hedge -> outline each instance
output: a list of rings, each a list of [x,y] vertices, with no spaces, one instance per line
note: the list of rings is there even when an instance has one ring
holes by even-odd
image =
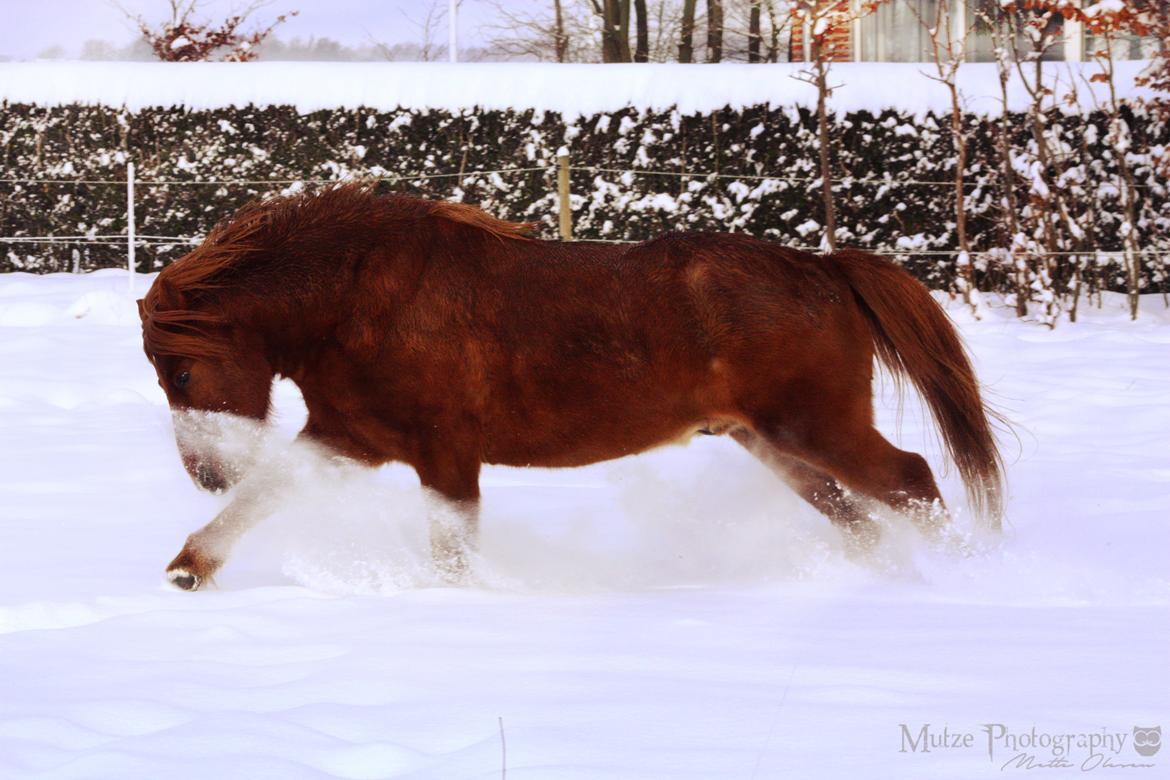
[[[3,104],[0,113],[0,236],[116,235],[125,232],[125,162],[134,160],[137,170],[137,231],[143,236],[198,237],[247,200],[293,190],[303,185],[268,180],[331,180],[371,176],[385,178],[388,190],[469,201],[502,218],[539,221],[548,237],[556,236],[555,160],[559,148],[569,147],[572,167],[572,202],[576,238],[641,240],[667,230],[718,230],[744,232],[794,245],[818,245],[822,218],[814,115],[804,109],[759,107],[700,114],[632,109],[572,119],[548,112],[487,110],[445,111],[338,109],[303,115],[287,105],[205,110],[159,108],[131,111],[95,106],[43,107]],[[945,117],[912,117],[891,109],[878,114],[859,112],[834,117],[838,243],[892,253],[931,286],[946,288],[954,281],[956,244],[951,181],[955,159]],[[1120,251],[1120,201],[1114,184],[1116,151],[1108,146],[1105,116],[1076,114],[1051,117],[1067,155],[1079,155],[1063,181],[1085,205],[1082,243],[1098,287],[1124,288],[1115,253]],[[969,115],[968,226],[980,287],[1008,290],[1007,269],[998,267],[994,252],[1011,244],[1000,207],[1004,194],[997,147],[999,119]],[[80,271],[125,264],[124,243],[29,244],[0,241],[0,270]],[[1142,247],[1170,251],[1170,198],[1148,159],[1131,153],[1143,199],[1139,226]],[[141,267],[158,268],[182,256],[188,244],[147,239],[139,250]],[[1028,203],[1028,134],[1022,117],[1012,117],[1012,147],[1018,151],[1019,203]],[[1129,113],[1133,150],[1170,144],[1167,130]],[[1145,287],[1164,285],[1163,258],[1149,254],[1143,265]]]

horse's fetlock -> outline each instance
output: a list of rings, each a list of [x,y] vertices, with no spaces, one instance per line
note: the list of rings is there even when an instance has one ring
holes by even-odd
[[[183,590],[188,591],[193,591],[198,589],[203,583],[202,578],[182,568],[175,568],[167,570],[167,578],[170,583]]]
[[[201,551],[196,534],[192,534],[179,554],[167,567],[166,572],[168,580],[177,587],[189,591],[197,590],[209,581],[223,562]]]

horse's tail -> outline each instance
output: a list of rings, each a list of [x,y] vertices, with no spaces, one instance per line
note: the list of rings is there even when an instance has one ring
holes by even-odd
[[[945,447],[963,479],[971,507],[998,529],[1001,523],[1003,498],[1002,461],[993,437],[988,417],[999,417],[985,406],[974,372],[960,337],[947,315],[922,284],[901,268],[877,256],[857,250],[843,250],[830,255],[849,283],[867,319],[879,360],[893,372],[896,378],[908,377],[924,399],[941,432]]]

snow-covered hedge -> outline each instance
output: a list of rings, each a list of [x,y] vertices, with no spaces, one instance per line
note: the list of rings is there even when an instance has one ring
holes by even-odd
[[[199,236],[246,200],[288,190],[291,185],[263,180],[338,179],[354,176],[406,177],[386,185],[405,192],[473,201],[500,217],[541,221],[549,238],[556,232],[555,156],[563,145],[571,150],[574,232],[579,238],[642,239],[668,229],[738,230],[800,246],[819,243],[821,214],[814,115],[807,108],[751,106],[710,111],[629,108],[573,117],[535,109],[401,109],[338,108],[304,113],[292,106],[127,109],[101,106],[5,104],[0,105],[0,179],[45,179],[45,183],[0,183],[0,236],[109,235],[125,231],[125,161],[133,159],[138,167],[137,232],[147,236]],[[856,110],[836,117],[839,243],[897,252],[924,281],[947,287],[953,278],[955,241],[951,181],[954,156],[944,117],[890,110]],[[1096,204],[1082,244],[1102,266],[1090,282],[1116,286],[1112,252],[1120,250],[1118,201],[1103,118],[1093,114],[1054,115],[1071,152],[1084,153],[1085,164],[1063,182]],[[972,248],[982,253],[1011,245],[1000,218],[1001,180],[996,150],[997,118],[970,115],[972,146],[969,158],[969,228]],[[116,244],[9,245],[0,245],[0,269],[46,271],[105,267],[124,263],[124,248]],[[1135,160],[1141,191],[1162,217],[1140,223],[1143,248],[1167,247],[1170,211],[1165,182]],[[182,255],[184,244],[153,243],[139,252],[155,268]],[[983,287],[1003,287],[1005,272],[981,253],[975,261]],[[1129,118],[1136,148],[1148,146],[1148,125],[1141,116]],[[1026,152],[1030,138],[1018,117],[1012,145]],[[1147,281],[1160,282],[1160,260],[1152,255],[1146,262]],[[1026,175],[1018,195],[1022,204],[1028,200]],[[253,183],[217,184],[224,179]]]

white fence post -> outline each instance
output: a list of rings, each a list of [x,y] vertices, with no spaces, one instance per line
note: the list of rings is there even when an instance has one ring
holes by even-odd
[[[134,202],[135,198],[134,192],[135,182],[135,166],[132,161],[127,163],[127,246],[128,290],[133,296],[135,285],[136,264],[135,253],[135,237],[136,231]]]

